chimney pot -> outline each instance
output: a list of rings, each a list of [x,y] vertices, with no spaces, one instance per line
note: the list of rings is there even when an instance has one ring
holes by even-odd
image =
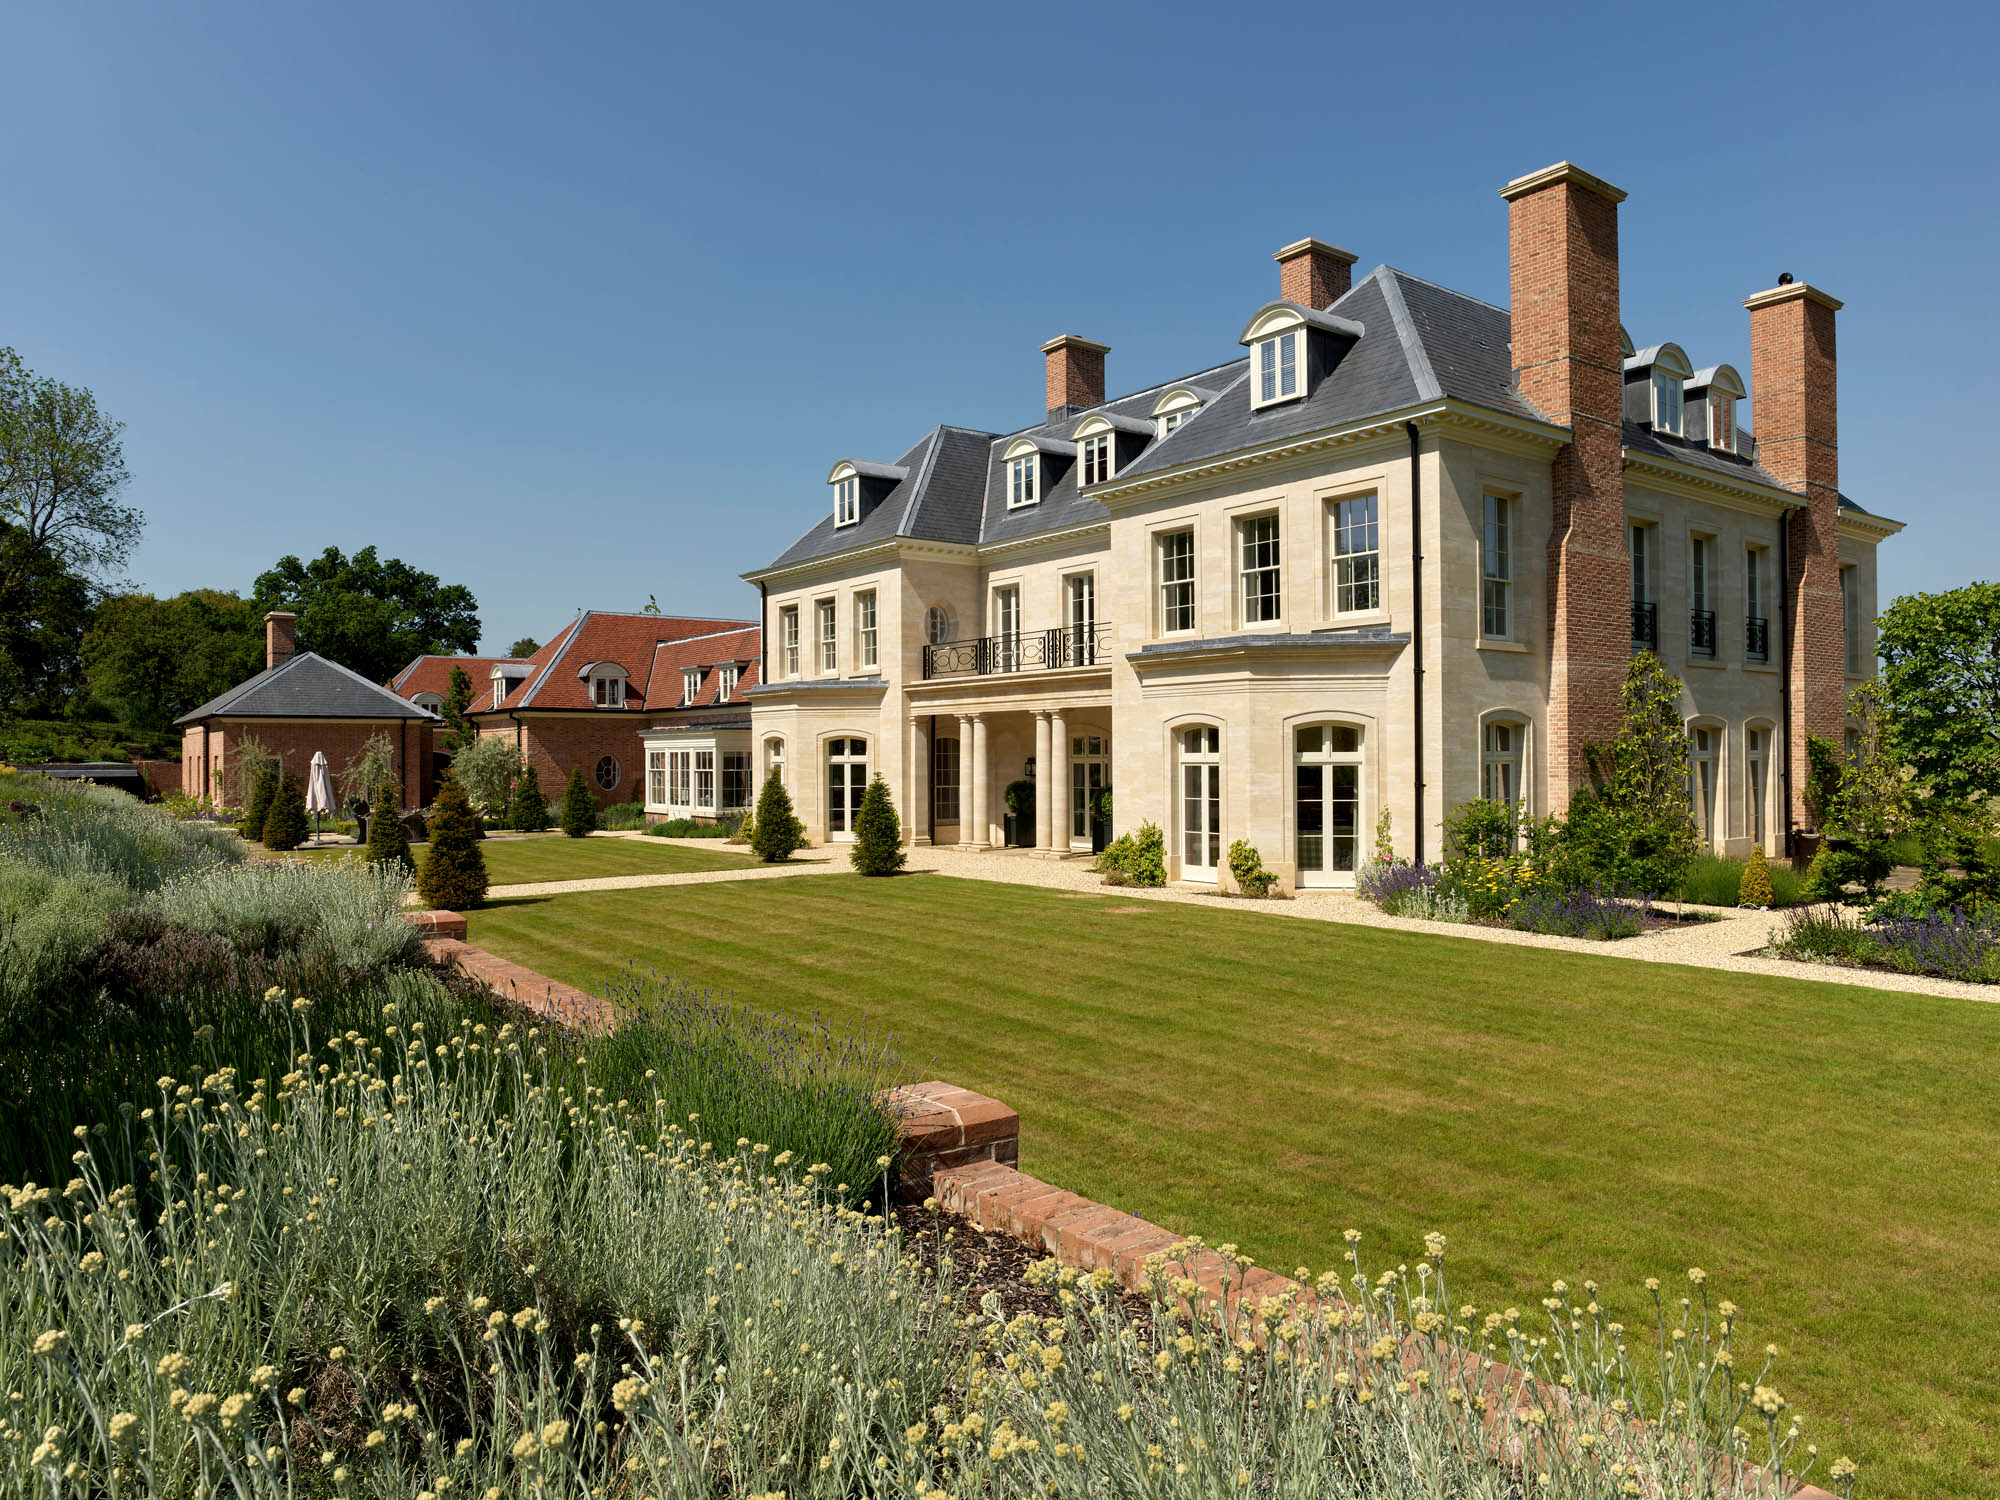
[[[1053,422],[1076,410],[1102,405],[1106,399],[1105,358],[1109,346],[1070,333],[1052,338],[1041,346],[1045,356],[1045,385],[1047,420]]]
[[[267,671],[296,655],[296,613],[288,611],[270,611],[264,617],[266,625]]]
[[[1280,296],[1287,300],[1322,312],[1351,288],[1352,267],[1358,257],[1354,253],[1309,236],[1284,247],[1273,255],[1280,267]]]

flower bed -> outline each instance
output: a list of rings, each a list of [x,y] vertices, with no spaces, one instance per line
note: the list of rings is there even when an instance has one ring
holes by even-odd
[[[1825,904],[1795,908],[1772,934],[1768,952],[1774,956],[1853,968],[1869,968],[1976,983],[2000,983],[2000,908],[1986,906],[1926,911],[1891,902],[1867,915],[1850,915],[1839,905]]]
[[[1364,867],[1357,880],[1357,894],[1390,914],[1438,921],[1489,925],[1559,936],[1609,941],[1637,936],[1688,919],[1658,911],[1648,896],[1631,897],[1596,887],[1553,887],[1541,884],[1533,868],[1522,859],[1476,859],[1465,869],[1377,860]]]

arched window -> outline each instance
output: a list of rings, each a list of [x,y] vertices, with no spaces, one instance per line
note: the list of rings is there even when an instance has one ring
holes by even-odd
[[[1178,731],[1181,790],[1182,877],[1189,880],[1215,881],[1220,861],[1221,845],[1220,734],[1216,726],[1194,726]]]
[[[1719,831],[1716,821],[1717,796],[1720,768],[1720,730],[1713,725],[1689,725],[1690,767],[1689,787],[1692,816],[1703,846],[1712,848]]]
[[[1771,730],[1768,726],[1752,725],[1745,729],[1745,775],[1747,826],[1753,842],[1757,847],[1765,847],[1769,820],[1768,809],[1769,795]]]
[[[868,750],[865,738],[832,738],[827,745],[827,828],[829,840],[850,842],[868,779]]]
[[[781,785],[785,784],[785,741],[780,738],[774,737],[765,740],[764,761],[764,772],[766,779],[775,776]]]
[[[1490,720],[1482,727],[1482,759],[1481,796],[1488,800],[1512,805],[1524,801],[1522,762],[1526,727],[1518,721]]]
[[[1362,816],[1361,799],[1364,734],[1359,726],[1338,723],[1304,726],[1294,731],[1294,798],[1295,850],[1299,885],[1350,884],[1357,867]]]
[[[435,712],[441,709],[443,702],[442,696],[433,692],[420,692],[412,695],[411,702],[419,707]]]

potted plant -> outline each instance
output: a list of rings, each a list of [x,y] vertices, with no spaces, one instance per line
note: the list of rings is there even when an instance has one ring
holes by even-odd
[[[1004,796],[1007,812],[1004,819],[1004,843],[1010,847],[1028,847],[1032,845],[1034,833],[1036,789],[1033,780],[1019,779],[1007,785]]]

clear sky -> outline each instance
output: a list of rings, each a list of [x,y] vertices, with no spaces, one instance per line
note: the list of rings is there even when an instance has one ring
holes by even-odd
[[[891,460],[939,420],[1005,431],[1040,418],[1042,340],[1069,331],[1107,342],[1114,394],[1233,357],[1243,321],[1276,290],[1275,248],[1309,234],[1490,300],[1507,301],[1504,181],[1565,157],[1622,186],[1624,320],[1640,346],[1672,338],[1695,360],[1749,366],[1747,296],[1788,270],[1846,300],[1840,324],[1843,489],[1910,528],[1882,549],[1882,598],[2000,573],[2000,489],[1994,483],[2000,162],[1993,116],[2000,8],[1962,4],[1195,6],[1136,6],[63,5],[10,6],[0,47],[0,338],[40,372],[90,386],[119,418],[147,531],[128,571],[141,588],[247,587],[279,555],[371,544],[476,591],[490,648],[552,633],[581,606],[750,616],[755,595],[736,575],[769,560],[830,504],[824,474],[839,456]]]

